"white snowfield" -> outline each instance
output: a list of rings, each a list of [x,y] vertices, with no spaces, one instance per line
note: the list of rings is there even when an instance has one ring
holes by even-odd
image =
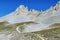
[[[25,29],[24,27],[23,33],[28,32],[32,32],[39,31],[51,28],[49,26],[56,23],[60,23],[60,2],[57,3],[59,4],[55,4],[57,5],[45,11],[42,11],[42,12],[34,10],[34,9],[30,11],[28,11],[27,7],[25,8],[22,4],[21,6],[17,8],[17,10],[6,16],[0,18],[0,22],[1,22],[5,21],[10,23],[11,24],[19,23],[26,22],[31,22],[29,21],[34,22],[38,23],[37,24],[33,24],[27,25],[28,24],[24,25],[27,27]],[[10,39],[6,37],[4,37],[3,36],[4,36],[6,35],[2,34],[2,36],[1,36],[0,34],[0,40],[6,40],[4,39],[6,38],[8,39],[5,39],[8,40]],[[22,33],[19,31],[19,27],[16,28],[17,32]],[[10,36],[12,35],[7,35]],[[1,37],[3,37],[4,38],[1,38]]]

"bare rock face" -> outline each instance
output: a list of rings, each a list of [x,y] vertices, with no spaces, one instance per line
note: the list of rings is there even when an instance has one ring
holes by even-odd
[[[12,13],[0,18],[0,40],[60,40],[60,3],[59,1],[56,5],[56,6],[50,8],[45,11],[38,11],[33,9],[29,11],[28,12],[28,8],[23,6],[24,5],[22,5],[15,10],[17,11],[12,12]]]

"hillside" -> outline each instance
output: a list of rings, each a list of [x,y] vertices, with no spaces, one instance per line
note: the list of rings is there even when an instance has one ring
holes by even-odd
[[[28,12],[28,8],[23,6],[24,5],[21,5],[13,12],[7,15],[0,18],[0,40],[60,40],[60,1],[55,5],[57,6],[51,7],[45,11],[38,11],[33,9],[29,11]]]

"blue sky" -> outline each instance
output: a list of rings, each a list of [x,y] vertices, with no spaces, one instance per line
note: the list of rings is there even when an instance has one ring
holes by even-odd
[[[30,9],[41,10],[45,10],[49,8],[51,6],[55,6],[56,4],[59,0],[0,0],[0,17],[4,16],[16,10],[17,7],[21,5],[27,6],[30,11]]]

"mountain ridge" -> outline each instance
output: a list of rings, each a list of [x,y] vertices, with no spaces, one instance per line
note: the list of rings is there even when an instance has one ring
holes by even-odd
[[[29,11],[28,12],[28,8],[23,6],[24,5],[19,5],[21,6],[17,8],[16,11],[15,11],[8,15],[1,18],[0,17],[0,22],[8,22],[10,24],[22,23],[23,21],[23,23],[26,22],[35,22],[39,24],[34,25],[36,24],[32,25],[34,24],[30,25],[27,25],[27,27],[25,31],[29,32],[33,31],[37,31],[42,30],[49,28],[50,25],[56,23],[60,23],[60,17],[59,19],[60,15],[60,1],[55,5],[57,6],[52,7],[49,9],[45,11],[37,11],[33,9]],[[30,28],[30,29],[29,30],[29,28]]]

